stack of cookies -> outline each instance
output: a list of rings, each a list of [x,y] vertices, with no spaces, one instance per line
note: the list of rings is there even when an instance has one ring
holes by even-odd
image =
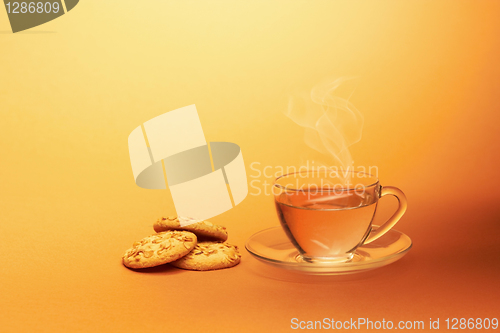
[[[177,217],[163,217],[154,223],[154,229],[157,233],[134,243],[132,247],[126,251],[123,257],[123,263],[126,267],[137,269],[157,266],[169,263],[174,266],[182,269],[202,271],[220,269],[236,266],[240,261],[241,256],[237,247],[227,243],[228,234],[225,227],[215,225],[207,221],[200,221],[182,227]]]

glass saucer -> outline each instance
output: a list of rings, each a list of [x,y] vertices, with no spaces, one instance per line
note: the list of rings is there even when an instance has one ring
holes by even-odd
[[[369,244],[361,246],[355,251],[354,256],[350,261],[335,263],[316,263],[304,262],[295,248],[286,235],[281,226],[276,226],[258,232],[250,237],[245,245],[248,252],[261,261],[276,267],[304,272],[310,274],[327,275],[356,273],[373,269],[387,265],[396,261],[402,257],[409,251],[412,246],[412,240],[406,235],[393,229],[389,230],[385,235]],[[378,226],[372,225],[372,232],[378,228]]]

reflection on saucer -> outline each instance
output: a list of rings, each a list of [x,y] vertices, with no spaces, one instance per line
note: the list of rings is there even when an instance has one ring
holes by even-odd
[[[260,231],[249,238],[246,244],[246,249],[257,259],[265,263],[276,267],[298,271],[310,274],[326,275],[347,274],[365,271],[384,266],[396,261],[406,254],[410,249],[412,245],[411,239],[406,235],[393,229],[389,231],[382,237],[369,244],[361,246],[357,249],[352,259],[348,262],[328,263],[329,264],[304,262],[301,258],[298,252],[289,240],[281,227],[279,226]],[[372,226],[375,231],[379,226]]]

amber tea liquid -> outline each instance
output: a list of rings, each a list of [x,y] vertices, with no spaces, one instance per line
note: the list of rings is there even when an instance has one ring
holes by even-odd
[[[305,191],[291,193],[283,193],[275,197],[276,206],[281,224],[287,235],[305,259],[309,257],[317,257],[334,260],[346,258],[354,248],[364,241],[370,231],[370,227],[377,205],[377,199],[374,195],[350,193],[339,195],[325,193],[313,194]]]

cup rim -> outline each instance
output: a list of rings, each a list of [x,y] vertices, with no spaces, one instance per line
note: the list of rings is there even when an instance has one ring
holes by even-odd
[[[319,170],[315,170],[307,169],[309,170],[298,171],[284,174],[276,178],[273,185],[274,186],[284,190],[291,191],[303,191],[303,189],[292,188],[278,184],[277,183],[278,180],[285,177],[296,174],[304,173],[319,172]],[[377,180],[373,183],[368,185],[363,185],[363,188],[367,188],[375,186],[379,183],[379,178],[369,173],[359,171],[339,169],[345,174],[347,173],[358,174],[363,174],[373,178]],[[352,191],[357,189],[355,188],[351,188],[347,188],[335,189],[317,189],[318,192],[345,191]]]

